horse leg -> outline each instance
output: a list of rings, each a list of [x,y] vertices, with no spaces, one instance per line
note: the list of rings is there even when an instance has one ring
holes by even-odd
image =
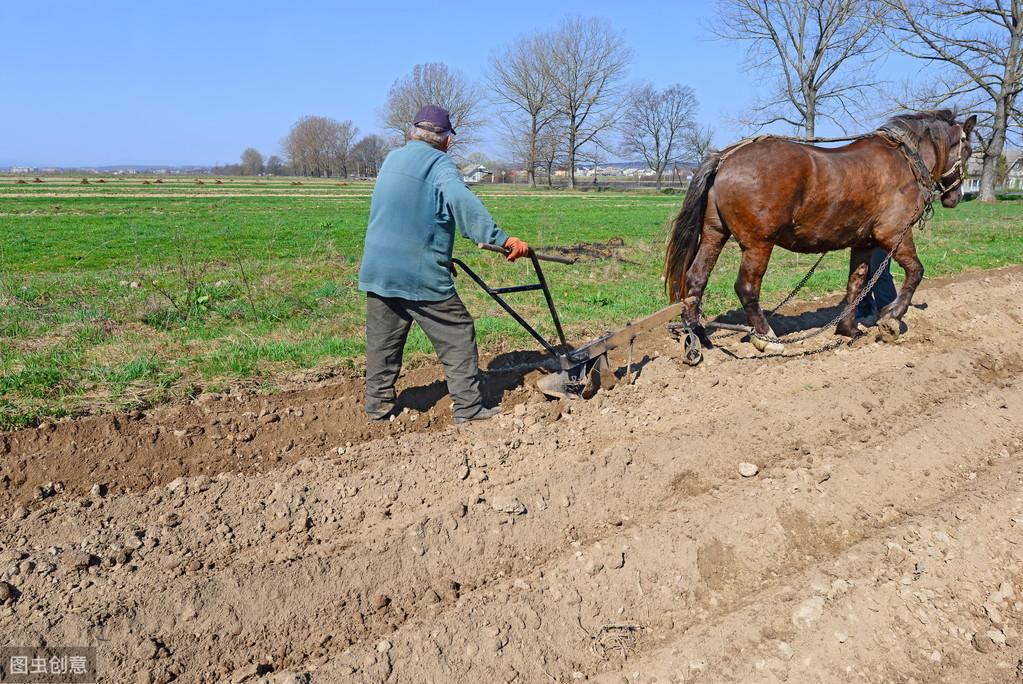
[[[700,324],[700,315],[702,298],[711,273],[730,235],[721,225],[711,226],[705,223],[698,251],[686,275],[686,286],[687,296],[685,300],[684,318],[687,323],[692,326],[703,343],[709,346],[709,341],[704,330]]]
[[[924,267],[918,257],[912,234],[908,233],[894,253],[893,257],[905,272],[905,280],[895,300],[879,312],[879,326],[883,323],[885,328],[891,332],[897,334],[898,326],[887,321],[900,321],[908,309],[916,289],[922,280],[924,272]]]
[[[857,337],[859,333],[855,323],[856,311],[853,305],[860,295],[866,283],[872,251],[873,248],[853,247],[850,254],[850,266],[845,305],[850,309],[836,327],[836,334],[848,337]]]
[[[766,272],[773,246],[769,243],[761,243],[756,245],[743,247],[741,263],[735,286],[735,290],[744,308],[749,323],[758,335],[764,337],[776,337],[760,305],[759,298],[763,276]],[[751,339],[754,346],[761,352],[780,353],[785,349],[781,343],[766,341],[752,334]]]

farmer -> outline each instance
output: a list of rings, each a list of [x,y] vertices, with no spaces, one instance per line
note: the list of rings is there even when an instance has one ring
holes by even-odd
[[[857,306],[856,318],[861,320],[865,326],[869,327],[876,324],[880,310],[895,300],[897,294],[890,268],[890,260],[885,266],[885,270],[880,275],[872,290],[866,294]],[[867,277],[867,281],[874,276],[887,255],[886,249],[876,248],[872,252]]]
[[[455,291],[450,265],[455,229],[474,242],[506,247],[509,262],[529,254],[527,243],[504,234],[481,202],[466,186],[456,165],[446,154],[455,134],[447,110],[428,104],[416,114],[407,144],[389,154],[380,169],[372,197],[364,251],[359,276],[359,289],[367,294],[366,413],[372,421],[386,421],[397,413],[395,384],[401,370],[402,354],[412,322],[417,322],[432,343],[444,369],[456,423],[490,418],[499,413],[500,407],[484,408],[478,375],[478,357],[473,320]]]

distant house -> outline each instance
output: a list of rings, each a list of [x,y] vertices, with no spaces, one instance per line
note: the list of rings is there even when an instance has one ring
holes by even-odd
[[[1023,151],[1015,150],[1015,160],[1010,162],[1005,185],[1007,189],[1019,190],[1023,189]]]
[[[1008,164],[1008,168],[1005,183],[998,188],[1017,190],[1023,189],[1023,150],[1015,149],[1011,150],[1005,150],[1004,155]],[[981,175],[983,168],[983,157],[980,152],[976,152],[969,159],[967,165],[968,176],[963,185],[964,192],[979,192]]]
[[[471,165],[462,168],[462,172],[463,182],[468,183],[480,183],[493,178],[493,172],[489,170],[483,165]]]

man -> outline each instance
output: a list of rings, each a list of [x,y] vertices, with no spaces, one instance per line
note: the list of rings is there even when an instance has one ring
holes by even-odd
[[[472,241],[506,247],[509,262],[528,254],[529,248],[524,241],[505,235],[480,201],[464,184],[459,169],[446,153],[455,134],[447,110],[430,104],[418,111],[407,144],[389,154],[380,168],[373,194],[358,287],[367,294],[367,391],[365,410],[371,421],[385,421],[397,413],[395,383],[400,372],[403,350],[412,322],[417,322],[431,341],[444,368],[456,423],[491,418],[501,410],[483,407],[478,374],[478,356],[473,319],[457,295],[450,268],[455,228]]]
[[[857,306],[856,318],[868,327],[875,325],[879,316],[879,311],[896,299],[897,295],[891,270],[891,261],[889,261],[884,271],[878,278],[873,289],[865,295]],[[875,248],[872,252],[867,279],[868,283],[880,267],[888,251],[881,248]]]

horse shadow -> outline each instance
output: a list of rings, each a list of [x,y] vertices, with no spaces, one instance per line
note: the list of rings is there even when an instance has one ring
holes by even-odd
[[[814,309],[792,314],[783,314],[769,315],[768,319],[776,335],[780,337],[824,327],[836,323],[835,319],[844,311],[846,304],[844,300],[832,305],[822,305]],[[717,316],[714,320],[719,322],[744,325],[748,324],[745,311],[740,308],[734,309]],[[710,337],[711,341],[738,333],[724,330],[712,330]],[[927,303],[913,303],[911,307],[920,310],[927,310]]]

